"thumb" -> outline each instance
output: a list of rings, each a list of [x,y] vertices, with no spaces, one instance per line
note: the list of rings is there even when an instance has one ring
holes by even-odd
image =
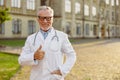
[[[42,46],[41,44],[40,47],[39,46],[38,50],[41,50]]]

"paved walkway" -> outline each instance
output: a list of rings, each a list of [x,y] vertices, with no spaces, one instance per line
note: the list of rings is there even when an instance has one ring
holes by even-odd
[[[113,39],[109,40],[106,40],[99,43],[95,43],[94,45],[94,43],[81,45],[74,45],[74,47],[77,53],[77,61],[73,69],[72,68],[72,72],[68,75],[66,80],[120,80],[120,39]]]
[[[7,47],[2,47],[0,48],[0,52],[5,52],[13,54],[20,54],[22,48],[20,47],[13,47],[5,46]]]
[[[107,39],[109,40],[105,40],[95,41],[89,42],[89,41],[83,44],[77,44],[73,45],[74,48],[77,54],[77,59],[76,63],[71,72],[66,78],[65,80],[120,80],[120,39]],[[13,80],[29,80],[30,67],[26,66],[24,67],[22,67],[20,71],[12,78],[10,79]],[[14,51],[18,52],[20,50],[18,49]]]

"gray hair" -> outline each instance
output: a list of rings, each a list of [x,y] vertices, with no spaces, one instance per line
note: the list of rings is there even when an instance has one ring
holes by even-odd
[[[38,8],[38,10],[37,17],[39,15],[39,11],[44,10],[49,10],[50,11],[52,15],[54,15],[54,11],[51,7],[47,6],[42,6]]]

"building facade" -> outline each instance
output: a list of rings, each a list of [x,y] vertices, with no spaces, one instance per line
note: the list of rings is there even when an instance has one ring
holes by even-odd
[[[8,21],[5,22],[5,24],[4,22],[0,28],[0,38],[25,38],[29,35],[37,31],[39,27],[38,28],[37,19],[37,15],[36,17],[38,7],[40,6],[40,1],[38,0],[0,0],[0,8],[4,8],[3,9],[6,7],[10,9],[10,11],[9,11],[12,18],[12,20]]]
[[[53,25],[55,29],[58,29],[68,34],[70,36],[68,37],[79,38],[109,38],[120,37],[120,1],[118,0],[1,0],[0,5],[0,7],[11,7],[10,9],[11,17],[12,15],[12,20],[10,21],[6,21],[3,25],[0,30],[0,38],[24,38],[31,34],[35,32],[39,29],[38,24],[36,19],[37,19],[36,15],[38,7],[42,5],[46,5],[50,6],[54,9],[55,13],[54,17],[54,21]]]

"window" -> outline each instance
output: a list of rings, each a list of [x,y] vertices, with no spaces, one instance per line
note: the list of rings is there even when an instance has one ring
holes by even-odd
[[[35,32],[36,30],[36,25],[35,21],[31,20],[29,21],[28,22],[28,27],[29,31],[28,34],[31,34]]]
[[[115,0],[111,0],[111,4],[112,6],[116,5],[114,4],[119,5],[119,0],[116,0],[116,2],[115,4]]]
[[[75,5],[75,11],[76,15],[78,13],[80,13],[80,3],[76,2]]]
[[[111,17],[110,15],[110,11],[108,10],[106,10],[106,14],[105,17],[106,15],[106,20],[109,21]]]
[[[27,0],[27,9],[34,10],[35,10],[35,0]]]
[[[71,4],[70,0],[65,0],[65,11],[70,13],[71,11]]]
[[[69,35],[71,35],[71,26],[69,25],[71,25],[68,21],[66,24],[66,33]]]
[[[116,0],[116,5],[119,5],[119,0]]]
[[[4,4],[4,0],[0,0],[0,6],[3,6]]]
[[[111,0],[111,5],[114,6],[115,2],[114,4],[114,0]]]
[[[116,16],[116,20],[119,21],[119,13],[117,11]]]
[[[116,20],[115,19],[115,12],[112,12],[112,21]]]
[[[20,8],[21,6],[21,0],[12,0],[11,3],[12,8],[13,7]]]
[[[95,35],[96,37],[97,33],[97,25],[93,25],[93,35]]]
[[[109,18],[109,10],[106,10],[106,17]]]
[[[85,5],[85,13],[84,11],[85,16],[89,16],[89,6],[87,5]]]
[[[79,35],[81,34],[81,29],[80,24],[75,24],[77,25],[76,30],[76,34]]]
[[[105,0],[106,4],[109,4],[109,0]]]
[[[113,25],[111,31],[112,29],[111,33],[112,31],[112,36],[115,36],[115,27]]]
[[[96,9],[93,5],[92,10],[92,15],[95,16],[96,16]]]
[[[86,35],[89,35],[89,24],[86,24],[85,28],[86,26],[85,30],[86,28],[85,32],[86,30]]]
[[[12,25],[12,30],[13,34],[20,34],[21,32],[21,24],[22,24],[20,19],[16,19],[18,20],[13,20],[12,23],[13,27]]]
[[[5,28],[4,24],[5,23],[1,24],[0,25],[0,34],[4,34],[5,31],[4,26]]]

